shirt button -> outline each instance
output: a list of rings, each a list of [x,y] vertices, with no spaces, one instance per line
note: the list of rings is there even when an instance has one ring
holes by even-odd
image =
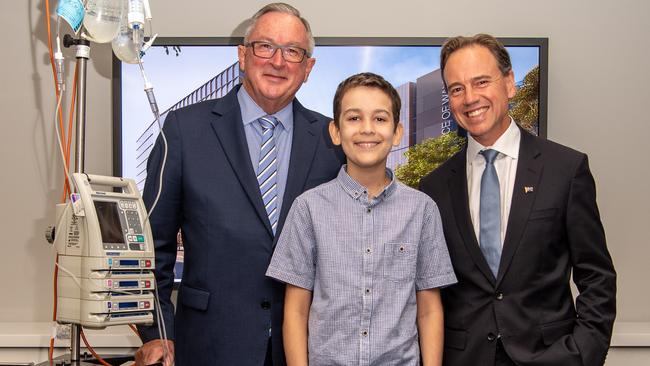
[[[367,337],[368,335],[368,331],[364,330],[361,332],[361,334],[363,337]]]
[[[367,208],[367,213],[371,213],[372,209],[371,208]]]
[[[501,294],[500,292],[496,294],[495,297],[498,300],[503,300],[504,296],[502,292]]]
[[[269,301],[265,300],[260,303],[261,308],[265,310],[269,310],[271,307],[271,303]]]
[[[366,248],[366,250],[365,250],[367,254],[369,254],[373,251],[372,250],[371,248]]]
[[[366,290],[365,288],[365,293],[368,294],[372,293],[371,292],[371,289],[367,288]]]
[[[494,333],[490,332],[487,336],[487,340],[491,342],[497,339],[497,337]]]

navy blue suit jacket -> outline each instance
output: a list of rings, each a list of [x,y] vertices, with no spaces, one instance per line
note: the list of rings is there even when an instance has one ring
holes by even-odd
[[[266,277],[265,273],[271,258],[275,241],[262,201],[249,153],[235,88],[223,98],[199,103],[170,113],[166,118],[164,129],[169,146],[161,197],[150,219],[155,242],[156,256],[156,275],[168,338],[175,339],[176,365],[263,365],[269,337],[269,325],[272,326],[272,345],[274,365],[284,365],[282,330],[284,286]],[[289,170],[276,238],[280,234],[288,211],[294,199],[302,192],[334,178],[345,159],[342,150],[332,145],[327,129],[328,118],[304,108],[295,98],[293,102],[294,124]],[[149,207],[155,199],[163,152],[160,136],[149,158],[147,170],[148,176],[143,197]],[[176,257],[176,234],[181,227],[184,244],[184,270],[175,313],[170,299],[173,283],[173,269]],[[140,329],[145,342],[159,337],[156,326]]]
[[[512,201],[498,274],[494,277],[480,249],[469,213],[465,148],[420,181],[420,189],[432,197],[440,209],[444,232],[458,283],[441,291],[445,318],[444,365],[493,366],[499,338],[511,359],[521,366],[602,366],[607,353],[616,312],[616,274],[608,251],[596,201],[595,183],[589,169],[586,155],[558,144],[531,135],[521,129],[521,141]],[[570,286],[571,275],[580,293],[574,303]]]

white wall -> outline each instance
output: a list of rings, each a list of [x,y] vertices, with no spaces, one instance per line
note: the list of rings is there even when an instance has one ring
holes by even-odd
[[[650,295],[648,289],[650,244],[645,234],[650,220],[650,174],[644,138],[650,131],[650,119],[645,111],[650,101],[650,73],[647,67],[650,56],[650,21],[650,2],[639,0],[602,1],[574,0],[523,1],[511,0],[471,1],[358,1],[342,0],[314,1],[301,0],[292,2],[311,22],[315,36],[412,36],[435,37],[483,32],[505,37],[549,37],[549,89],[548,138],[588,153],[598,187],[598,198],[611,252],[619,275],[618,320],[622,322],[650,322]],[[0,59],[2,124],[4,132],[0,138],[0,160],[2,168],[0,228],[4,234],[0,244],[4,251],[0,261],[0,322],[43,322],[51,318],[51,278],[54,254],[43,238],[43,229],[52,223],[54,206],[60,195],[62,177],[52,120],[55,107],[51,71],[48,61],[44,20],[44,0],[4,1],[0,21],[4,29],[0,36],[3,51]],[[241,22],[266,2],[245,0],[232,2],[189,0],[181,1],[151,0],[154,17],[154,30],[162,36],[218,36],[241,35]],[[110,47],[94,45],[88,75],[88,113],[86,171],[98,174],[112,174]],[[636,365],[641,363],[632,360],[650,359],[647,350],[614,349],[609,364]]]

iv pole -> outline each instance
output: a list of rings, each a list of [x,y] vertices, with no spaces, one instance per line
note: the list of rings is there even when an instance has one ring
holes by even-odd
[[[86,87],[87,65],[90,55],[90,42],[86,39],[82,38],[76,39],[66,33],[62,42],[66,48],[72,47],[76,47],[76,57],[78,61],[77,86],[77,94],[75,126],[75,162],[74,173],[84,173],[85,168],[84,164],[85,152],[86,116]],[[85,362],[95,359],[81,356],[81,324],[70,324],[71,328],[70,357],[68,361],[65,355],[57,358],[50,363],[49,360],[38,365],[41,366],[66,366],[70,365],[79,366],[95,366],[99,363],[93,362]],[[132,360],[132,357],[117,355],[103,359],[112,361],[116,365]]]
[[[68,34],[66,34],[63,39],[63,43],[66,48],[76,46],[76,58],[78,62],[77,82],[77,94],[75,126],[75,173],[84,173],[86,118],[86,87],[87,63],[90,57],[90,42],[82,37],[76,39]],[[45,362],[39,365],[72,365],[79,366],[86,365],[91,366],[97,364],[81,361],[80,343],[82,328],[81,324],[71,324],[70,361],[68,364],[65,355],[52,362]],[[113,356],[111,361],[121,364],[132,359],[130,356]],[[146,18],[150,20],[150,16],[147,18],[145,14],[150,14],[149,6],[147,1],[143,1],[144,13],[141,20],[142,24]],[[73,190],[74,186],[69,188]]]
[[[90,41],[83,39],[74,40],[71,36],[67,35],[64,38],[64,44],[67,48],[71,39],[76,46],[76,57],[78,61],[77,99],[76,110],[75,145],[75,173],[84,173],[85,143],[86,111],[86,83],[87,63],[90,56]],[[77,324],[71,324],[71,362],[78,363],[80,359],[80,339],[81,325]]]

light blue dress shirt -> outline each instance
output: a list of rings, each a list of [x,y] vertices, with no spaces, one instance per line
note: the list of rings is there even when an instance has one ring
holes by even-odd
[[[278,210],[282,209],[283,200],[287,179],[291,152],[293,125],[293,101],[273,115],[279,122],[278,126],[274,129],[274,137],[278,151],[277,158],[277,169],[278,173],[277,186],[277,204]],[[262,129],[257,120],[267,114],[251,97],[242,85],[237,94],[239,103],[251,162],[256,175],[258,174],[258,168],[261,140],[262,142]]]

